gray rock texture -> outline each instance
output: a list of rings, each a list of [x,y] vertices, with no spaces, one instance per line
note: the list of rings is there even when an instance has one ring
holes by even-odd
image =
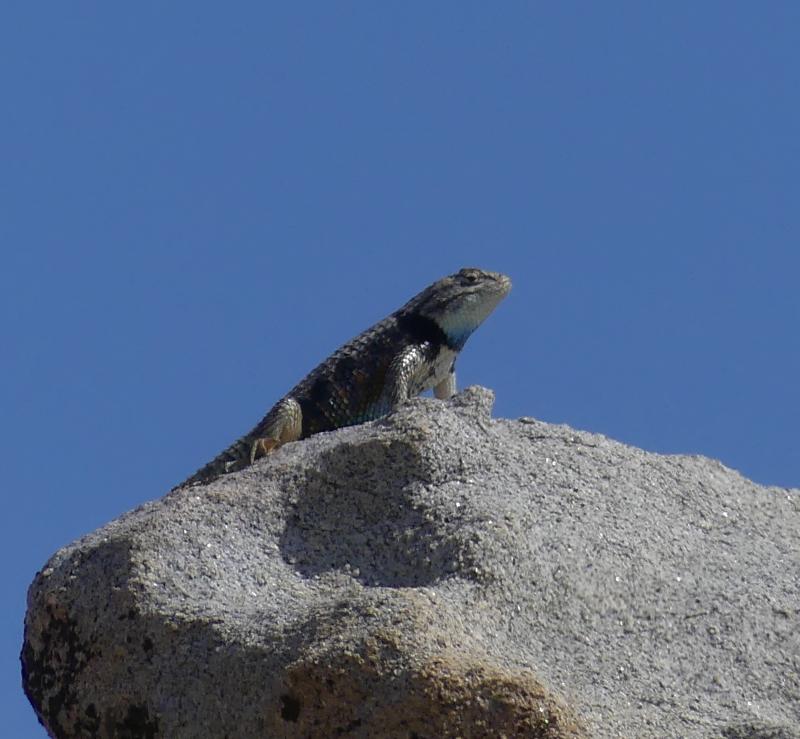
[[[25,690],[51,736],[146,737],[655,737],[800,738],[800,490],[760,487],[709,458],[655,455],[596,435],[530,420],[490,420],[492,394],[472,387],[448,402],[419,398],[382,421],[318,436],[282,448],[265,460],[204,487],[180,490],[149,503],[56,553],[30,586],[22,659]]]

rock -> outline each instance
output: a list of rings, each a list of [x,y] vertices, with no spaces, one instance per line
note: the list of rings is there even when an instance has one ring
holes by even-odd
[[[711,459],[651,454],[602,437],[528,419],[491,421],[492,393],[472,387],[448,402],[419,398],[384,420],[289,444],[252,467],[204,486],[175,491],[122,517],[56,553],[30,586],[22,659],[25,690],[45,727],[55,737],[517,737],[800,737],[800,491],[758,486]]]

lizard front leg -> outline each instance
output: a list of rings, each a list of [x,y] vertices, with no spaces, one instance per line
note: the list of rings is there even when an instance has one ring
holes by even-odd
[[[298,440],[302,433],[302,411],[298,402],[291,397],[286,397],[277,403],[264,421],[254,432],[254,436],[250,450],[250,463],[288,442]]]
[[[425,353],[420,345],[415,344],[406,347],[393,359],[387,372],[385,393],[392,409],[420,392],[421,387],[420,378],[425,372],[427,367],[427,361]]]
[[[454,369],[451,366],[451,368],[447,375],[444,379],[434,386],[433,390],[435,398],[445,400],[456,394],[456,381]]]

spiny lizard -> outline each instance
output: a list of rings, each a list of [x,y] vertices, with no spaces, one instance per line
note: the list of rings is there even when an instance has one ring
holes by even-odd
[[[510,290],[511,282],[507,276],[474,268],[465,268],[432,284],[395,312],[348,342],[318,366],[277,403],[255,427],[179,486],[207,482],[223,474],[241,469],[285,443],[305,438],[316,433],[357,424],[384,416],[405,400],[431,388],[438,399],[450,398],[456,391],[454,367],[458,354],[473,331],[483,322]]]

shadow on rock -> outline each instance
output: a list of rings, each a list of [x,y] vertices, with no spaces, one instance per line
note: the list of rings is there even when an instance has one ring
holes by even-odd
[[[428,464],[420,455],[418,442],[396,438],[373,439],[357,444],[341,444],[320,456],[317,469],[308,470],[304,487],[289,506],[280,547],[283,558],[307,578],[331,570],[345,570],[366,586],[411,587],[433,583],[461,571],[468,571],[473,557],[458,537],[456,527],[447,522],[443,513],[423,503],[417,493],[430,479]]]

